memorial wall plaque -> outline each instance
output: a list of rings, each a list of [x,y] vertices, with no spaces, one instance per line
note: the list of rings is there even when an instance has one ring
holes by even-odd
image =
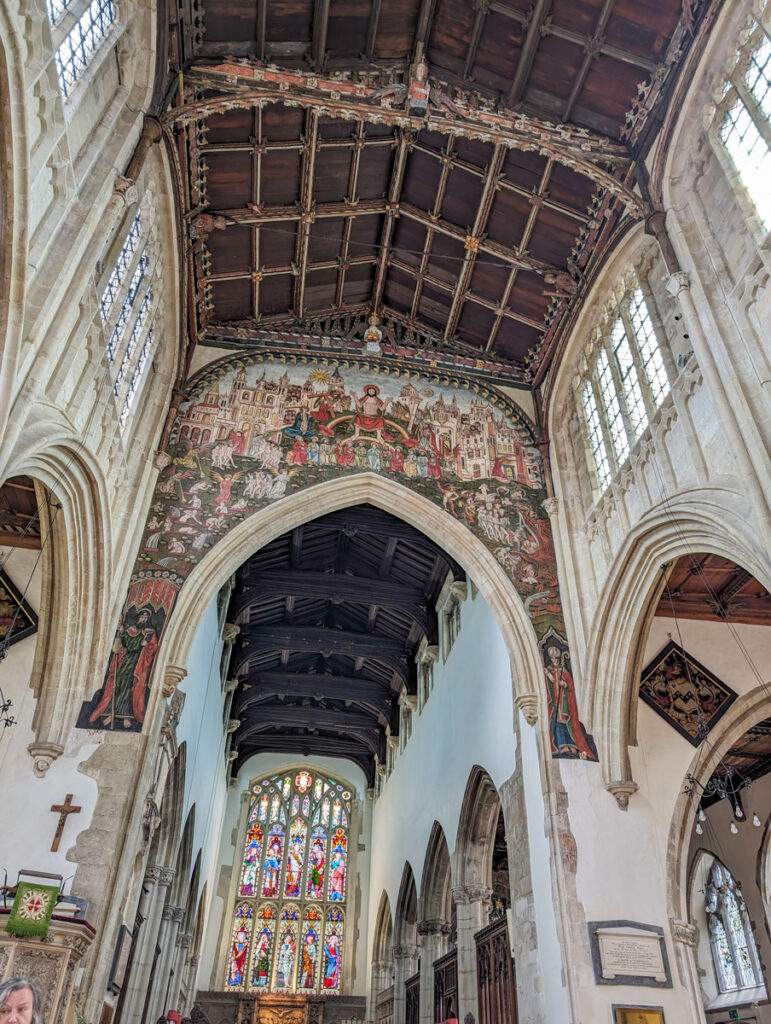
[[[637,922],[616,920],[592,922],[588,924],[596,984],[645,985],[655,987],[672,987],[671,977],[662,928]]]

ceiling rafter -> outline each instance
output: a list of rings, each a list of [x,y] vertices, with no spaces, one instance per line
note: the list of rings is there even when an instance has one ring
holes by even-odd
[[[365,53],[367,58],[371,59],[374,53],[379,22],[382,6],[382,0],[372,0],[367,32],[367,37]]]
[[[293,293],[293,310],[298,317],[302,317],[304,310],[305,290],[307,278],[307,267],[311,225],[314,219],[314,211],[313,188],[319,128],[319,111],[311,109],[307,111],[305,127],[300,189],[300,213],[295,252],[296,275]]]
[[[536,0],[535,6],[530,13],[526,36],[518,62],[515,75],[507,97],[508,106],[512,107],[521,102],[533,66],[545,23],[552,6],[552,0]]]
[[[312,57],[314,66],[319,72],[323,69],[326,56],[327,36],[328,32],[330,0],[315,0],[314,7]]]
[[[601,54],[603,36],[614,7],[615,0],[604,0],[595,28],[593,36],[587,39],[584,44],[585,55],[580,69],[574,80],[571,92],[565,104],[562,117],[565,121],[569,120],[586,82],[592,63]]]
[[[433,210],[428,216],[430,222],[426,234],[421,261],[416,275],[416,286],[413,295],[410,317],[413,321],[417,318],[424,282],[427,278],[427,269],[433,244],[434,235],[433,224],[440,218],[442,205],[445,197],[448,180],[454,164],[453,154],[454,136],[450,134],[447,138],[444,150],[438,155],[441,163],[441,168],[434,200]]]
[[[407,157],[416,137],[415,133],[408,129],[401,128],[398,132],[398,138],[389,186],[387,200],[384,207],[385,217],[381,233],[377,267],[372,296],[372,308],[378,310],[382,301],[389,250],[400,202],[407,162]]]
[[[487,174],[474,222],[469,235],[464,243],[464,261],[454,289],[452,302],[448,316],[444,334],[445,340],[455,334],[470,284],[482,237],[487,225],[495,196],[497,191],[506,152],[501,144],[495,147]]]
[[[475,20],[469,43],[462,77],[465,79],[471,79],[474,64],[486,21],[490,8],[490,4],[489,0],[472,0],[472,4],[476,11]]]
[[[348,203],[355,208],[358,204],[358,180],[362,153],[365,145],[366,134],[364,121],[358,121],[353,137],[353,150],[349,170],[348,189],[344,201]],[[350,215],[345,219],[340,252],[338,258],[338,274],[335,295],[335,306],[342,306],[344,297],[346,271],[352,263],[349,258],[349,252],[354,216]]]
[[[431,32],[432,25],[436,7],[436,0],[421,0],[421,4],[414,38],[412,54],[413,60],[417,59],[419,52],[425,52]]]

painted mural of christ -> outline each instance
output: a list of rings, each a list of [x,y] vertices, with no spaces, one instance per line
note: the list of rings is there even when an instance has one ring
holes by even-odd
[[[379,398],[380,388],[373,384],[369,384],[364,386],[364,393],[361,398],[355,397],[357,413],[354,419],[355,432],[349,440],[354,441],[360,438],[362,432],[375,434],[375,440],[380,443],[393,441],[395,439],[385,432],[385,423],[384,414],[391,400],[390,398],[385,401]]]

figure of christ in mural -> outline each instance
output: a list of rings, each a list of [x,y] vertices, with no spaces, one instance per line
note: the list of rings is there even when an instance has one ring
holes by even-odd
[[[597,760],[597,754],[593,743],[587,735],[579,718],[572,677],[563,664],[566,655],[555,645],[550,645],[547,649],[549,664],[546,668],[547,688],[550,713],[550,730],[553,755],[561,757],[578,757],[582,759]]]
[[[352,442],[359,439],[362,431],[374,434],[374,440],[382,444],[384,440],[390,442],[395,438],[385,432],[386,423],[384,418],[384,414],[391,400],[383,400],[379,397],[380,391],[379,387],[373,384],[365,385],[363,396],[355,398],[357,412],[354,418],[354,433],[351,438]]]
[[[243,924],[239,924],[233,938],[231,949],[230,964],[228,974],[228,986],[241,986],[245,978],[246,964],[249,942],[249,931]]]
[[[145,715],[149,675],[158,646],[158,634],[153,621],[155,609],[148,605],[134,611],[136,618],[119,631],[115,639],[101,698],[88,716],[88,724],[101,723],[127,730],[141,728]]]
[[[338,936],[336,930],[332,929],[328,929],[325,939],[324,950],[325,958],[324,989],[338,989],[340,982],[340,953],[338,943]]]
[[[314,837],[311,847],[310,854],[307,893],[308,898],[315,899],[321,899],[323,895],[325,856],[325,844],[322,838]]]
[[[302,948],[301,955],[299,988],[303,989],[313,989],[315,982],[316,963],[317,953],[317,939],[314,931],[311,927],[306,933]]]
[[[291,989],[296,950],[296,942],[294,934],[288,927],[282,936],[277,959],[276,970],[276,989]]]

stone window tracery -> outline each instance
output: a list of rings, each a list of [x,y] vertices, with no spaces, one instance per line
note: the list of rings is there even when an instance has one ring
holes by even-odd
[[[710,935],[713,959],[720,991],[725,992],[748,988],[754,988],[763,984],[756,947],[746,906],[735,880],[727,868],[715,860],[712,866],[705,892],[705,906]]]
[[[70,31],[60,42],[54,56],[61,95],[66,99],[76,82],[81,78],[115,22],[115,7],[112,0],[93,0],[83,11]],[[55,25],[69,7],[69,3],[62,0],[48,0],[48,12],[51,23]]]
[[[225,982],[227,991],[339,994],[340,990],[348,874],[348,847],[352,794],[345,784],[323,774],[303,769],[265,777],[252,787],[242,865],[238,883]]]
[[[618,469],[627,461],[634,446],[648,427],[653,416],[670,391],[670,383],[661,349],[644,291],[633,271],[626,277],[620,296],[603,310],[598,327],[586,350],[584,368],[576,381],[577,402],[581,411],[589,453],[600,491],[606,491]]]
[[[771,168],[771,40],[765,28],[755,25],[732,74],[726,82],[716,118],[717,136],[733,166],[765,230],[771,229],[771,190],[768,186]]]

